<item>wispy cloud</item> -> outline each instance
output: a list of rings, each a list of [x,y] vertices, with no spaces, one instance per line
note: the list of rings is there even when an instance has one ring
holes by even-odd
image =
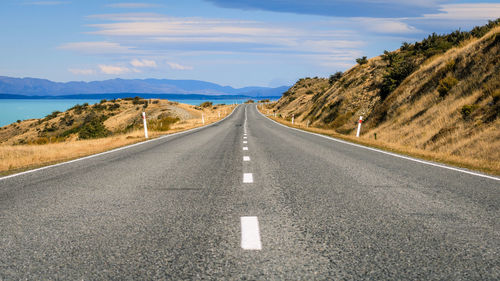
[[[71,68],[67,70],[76,75],[93,75],[97,72],[95,70],[91,69],[81,69]]]
[[[363,28],[368,31],[376,33],[393,34],[400,34],[417,33],[422,31],[406,23],[401,20],[396,19],[362,18],[356,20],[361,24],[360,28]]]
[[[490,20],[498,18],[500,15],[500,3],[475,3],[473,4],[449,4],[441,5],[438,13],[426,14],[421,18],[426,19],[455,20]]]
[[[141,8],[149,8],[156,7],[160,6],[156,4],[144,3],[115,3],[106,5],[107,7],[118,8],[130,8],[134,9]]]
[[[130,54],[138,52],[134,48],[125,46],[115,42],[110,42],[104,41],[106,42],[77,42],[67,43],[62,45],[58,47],[59,49],[68,50],[79,52],[85,54]]]
[[[117,75],[124,74],[134,72],[140,72],[140,71],[123,66],[109,65],[100,64],[98,66],[102,74]]]
[[[156,68],[157,66],[156,62],[154,60],[140,59],[134,59],[129,63],[133,66],[139,68],[143,68],[147,67],[152,68]]]
[[[190,66],[185,66],[177,63],[171,62],[167,62],[167,64],[171,69],[178,70],[191,70],[194,68]]]
[[[68,4],[71,2],[67,1],[34,1],[30,2],[26,2],[22,4],[26,5],[43,6],[50,6],[59,5]]]

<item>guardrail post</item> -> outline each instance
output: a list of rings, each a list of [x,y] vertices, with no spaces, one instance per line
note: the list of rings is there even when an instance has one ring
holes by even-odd
[[[359,137],[361,128],[361,125],[363,120],[363,116],[360,116],[357,130],[356,137]]]
[[[143,123],[145,136],[146,140],[148,137],[148,132],[147,127],[146,116],[145,112],[142,112]]]

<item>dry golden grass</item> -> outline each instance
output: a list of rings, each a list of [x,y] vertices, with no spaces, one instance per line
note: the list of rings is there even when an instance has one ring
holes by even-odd
[[[422,62],[419,68],[409,76],[383,102],[379,97],[380,80],[386,68],[379,57],[371,59],[365,67],[356,66],[344,73],[343,78],[334,84],[320,96],[310,98],[302,93],[305,82],[309,83],[306,87],[314,87],[314,81],[306,81],[296,84],[292,89],[294,94],[281,98],[275,106],[270,108],[286,118],[280,122],[290,121],[291,114],[295,114],[295,122],[303,127],[309,119],[311,126],[327,129],[311,129],[329,135],[418,157],[498,174],[500,163],[500,132],[499,103],[494,97],[500,86],[498,62],[500,27],[497,27],[481,38],[468,40],[442,54],[436,55]],[[454,78],[457,82],[444,95],[439,92],[440,83],[447,78]],[[360,139],[354,137],[358,117],[364,115],[366,122]],[[463,108],[474,106],[475,110],[469,117],[462,115]]]
[[[370,138],[366,135],[359,138],[349,135],[345,135],[337,133],[333,130],[329,129],[324,129],[313,127],[306,127],[306,124],[302,122],[294,122],[294,126],[290,122],[281,118],[270,116],[267,117],[287,126],[296,128],[311,132],[317,133],[355,143],[377,148],[388,151],[406,155],[417,158],[448,164],[455,166],[476,170],[495,175],[500,175],[500,162],[488,157],[479,157],[477,158],[459,155],[453,155],[448,152],[450,151],[430,151],[400,144],[401,143],[392,143],[385,140]],[[483,139],[481,145],[489,145],[486,140]],[[266,109],[259,109],[263,113],[267,113]],[[497,151],[500,150],[499,146]]]
[[[76,140],[74,139],[63,142],[39,145],[20,145],[0,144],[0,175],[6,175],[26,170],[62,162],[106,151],[145,140],[143,130],[137,130],[124,134],[116,135],[105,138],[85,140]],[[181,121],[173,125],[171,129],[165,132],[152,131],[150,129],[148,133],[151,139],[164,135],[183,131],[203,126],[201,118],[196,118]],[[217,110],[205,109],[203,111],[205,115],[205,125],[215,122],[222,119],[231,113],[234,108],[233,106],[224,106]],[[190,110],[191,106],[186,105],[185,108]],[[195,112],[194,117],[202,114]],[[219,119],[219,110],[221,114]]]

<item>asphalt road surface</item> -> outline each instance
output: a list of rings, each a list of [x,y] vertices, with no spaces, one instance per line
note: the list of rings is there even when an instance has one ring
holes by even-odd
[[[232,115],[219,123],[197,130],[148,142],[125,149],[70,163],[0,180],[0,280],[39,279],[69,280],[152,279],[185,280],[201,279],[264,280],[500,280],[500,181],[403,159],[283,127],[261,115],[252,104],[238,107]]]

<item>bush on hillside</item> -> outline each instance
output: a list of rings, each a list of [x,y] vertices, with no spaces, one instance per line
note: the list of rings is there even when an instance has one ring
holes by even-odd
[[[329,79],[329,83],[330,85],[334,84],[334,83],[342,78],[343,73],[341,71],[337,71],[337,72],[331,75],[330,75]]]
[[[468,120],[473,111],[475,111],[479,106],[477,104],[474,104],[470,105],[465,105],[461,108],[460,112],[464,120]]]
[[[438,92],[440,97],[445,97],[451,89],[452,88],[457,84],[458,84],[458,80],[452,76],[448,76],[439,81],[439,85],[437,89]]]
[[[355,59],[357,60],[356,61],[359,65],[363,65],[367,63],[368,62],[367,57],[368,56],[364,56],[360,58]]]
[[[205,108],[211,107],[213,104],[212,102],[207,101],[202,103],[201,102],[200,107]]]

